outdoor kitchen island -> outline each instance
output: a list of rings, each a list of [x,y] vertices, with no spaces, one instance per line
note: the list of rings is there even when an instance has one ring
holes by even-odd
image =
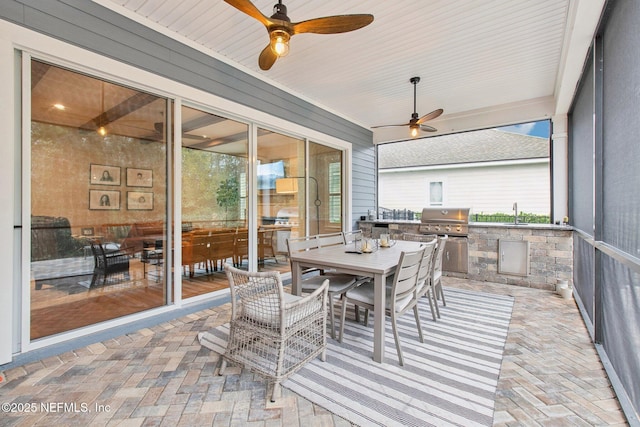
[[[573,229],[569,226],[546,224],[529,224],[479,223],[469,222],[466,235],[467,247],[467,257],[456,248],[457,265],[466,264],[466,268],[449,268],[445,259],[443,263],[444,275],[550,290],[554,290],[558,279],[566,279],[571,283],[573,267]],[[423,222],[416,220],[360,220],[357,227],[363,231],[364,235],[378,238],[381,233],[389,233],[392,239],[402,239],[403,233],[426,234],[436,234],[432,232],[424,232]],[[447,234],[443,229],[437,234]]]

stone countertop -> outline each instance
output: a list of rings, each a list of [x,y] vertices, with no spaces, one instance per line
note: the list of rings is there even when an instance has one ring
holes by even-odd
[[[379,219],[375,220],[358,220],[359,223],[363,223],[382,224],[421,224],[421,221],[417,220],[403,220],[383,219]]]
[[[569,231],[573,230],[573,227],[569,225],[562,225],[538,223],[523,223],[519,224],[490,222],[470,222],[468,226],[473,227],[498,228],[519,228],[543,230],[549,229],[550,230],[565,230]],[[377,224],[413,224],[418,225],[422,222],[418,220],[404,220],[382,219],[376,220],[358,220],[359,223],[376,225]]]
[[[523,223],[519,224],[509,223],[476,222],[470,222],[469,225],[471,227],[486,228],[516,228],[514,229],[522,228],[526,229],[547,230],[564,230],[569,231],[573,230],[573,227],[569,225],[558,225],[554,224],[534,223]]]

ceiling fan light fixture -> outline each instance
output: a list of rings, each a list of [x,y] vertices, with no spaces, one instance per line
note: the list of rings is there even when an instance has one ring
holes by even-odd
[[[280,57],[286,56],[289,52],[289,46],[290,34],[283,30],[273,30],[270,34],[270,43],[273,53]]]
[[[418,136],[419,132],[419,125],[415,124],[414,125],[410,125],[410,136],[414,138]]]

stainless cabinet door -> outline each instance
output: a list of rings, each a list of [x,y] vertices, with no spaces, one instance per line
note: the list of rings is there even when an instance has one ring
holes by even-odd
[[[443,256],[443,271],[466,273],[468,273],[468,240],[465,238],[448,237]]]

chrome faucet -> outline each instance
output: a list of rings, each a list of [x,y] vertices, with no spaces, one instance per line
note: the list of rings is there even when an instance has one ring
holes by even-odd
[[[514,224],[518,225],[518,211],[517,202],[514,202],[513,205],[512,209],[513,209],[515,213],[514,220]]]

